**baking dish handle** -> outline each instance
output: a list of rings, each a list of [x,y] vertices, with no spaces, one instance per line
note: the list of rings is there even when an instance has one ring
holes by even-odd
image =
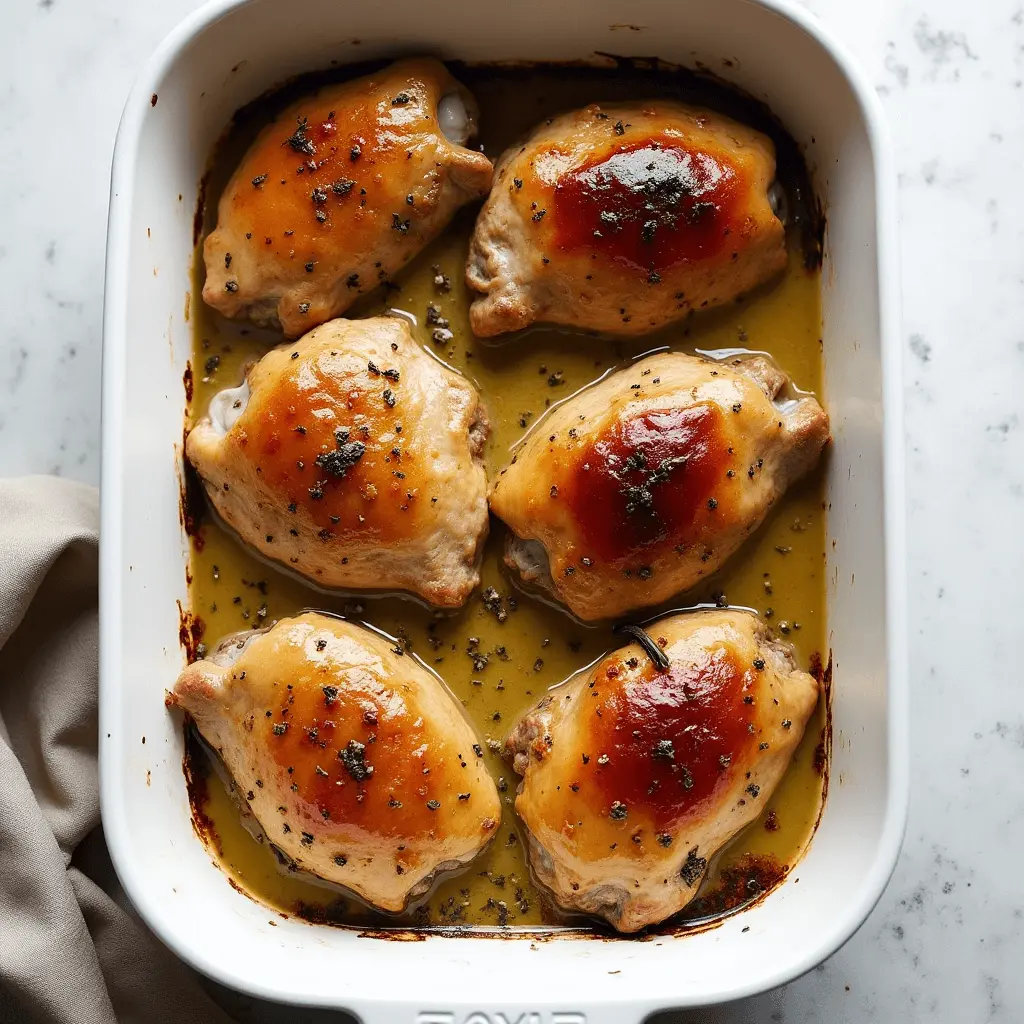
[[[649,1013],[636,1006],[631,1010],[620,1003],[610,1003],[581,1010],[540,1008],[535,1004],[496,1007],[461,1006],[446,1010],[417,1010],[408,1003],[391,1004],[383,1001],[364,1008],[359,1016],[364,1024],[638,1024]]]

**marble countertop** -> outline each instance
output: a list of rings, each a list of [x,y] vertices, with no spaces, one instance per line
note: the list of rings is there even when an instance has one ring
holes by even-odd
[[[687,1017],[702,1024],[753,1022],[1015,1022],[1024,1020],[1024,875],[1017,864],[1024,841],[1024,716],[1015,650],[1022,633],[1014,611],[1024,605],[1024,562],[1020,534],[1024,519],[1024,293],[1024,9],[1018,0],[860,0],[807,0],[806,5],[844,39],[866,69],[889,115],[899,168],[906,375],[913,758],[911,808],[905,847],[889,889],[861,931],[826,963],[789,986],[761,997]],[[110,159],[118,119],[133,77],[162,36],[194,5],[196,0],[16,0],[4,8],[0,52],[0,191],[4,198],[0,230],[0,474],[52,473],[98,481],[99,379],[104,250]]]

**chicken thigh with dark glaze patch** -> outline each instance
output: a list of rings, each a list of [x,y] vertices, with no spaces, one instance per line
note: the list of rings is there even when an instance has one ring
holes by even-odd
[[[592,106],[546,121],[523,143],[507,151],[499,161],[494,186],[477,220],[467,264],[467,284],[480,293],[469,311],[473,332],[484,337],[520,329],[536,321],[564,324],[620,335],[642,335],[700,310],[728,302],[784,269],[787,260],[783,225],[772,209],[777,195],[774,146],[768,137],[721,114],[664,100]]]
[[[475,132],[477,111],[472,95],[435,59],[402,60],[368,76],[325,88],[288,106],[254,141],[227,185],[219,202],[217,227],[204,242],[206,273],[203,300],[228,317],[246,316],[258,322],[279,323],[287,336],[296,336],[343,312],[361,295],[389,279],[445,227],[460,206],[487,193],[493,170],[488,158],[463,146]]]
[[[660,669],[638,643],[610,653],[593,668],[549,692],[515,727],[505,745],[523,779],[515,806],[526,828],[532,870],[562,908],[603,917],[620,932],[633,932],[662,921],[682,909],[696,894],[710,859],[733,835],[759,815],[785,771],[817,702],[818,686],[813,676],[797,669],[790,646],[776,640],[754,614],[738,611],[707,611],[670,616],[647,626],[647,633],[669,663]]]
[[[489,506],[512,530],[505,560],[527,581],[546,587],[584,621],[610,617],[659,603],[691,587],[716,570],[756,528],[788,486],[814,466],[829,436],[828,417],[814,398],[804,395],[781,398],[789,379],[763,356],[724,362],[677,353],[664,353],[633,363],[559,405],[533,428],[493,487]]]
[[[482,451],[488,428],[486,414],[474,386],[427,354],[413,339],[407,322],[396,316],[356,321],[334,320],[261,358],[242,385],[214,396],[207,416],[188,433],[186,453],[202,480],[210,501],[226,523],[259,552],[325,587],[410,591],[439,606],[460,606],[479,580],[478,554],[488,531],[488,515]]]
[[[398,645],[367,629],[333,617],[308,613],[279,622],[270,629],[229,637],[211,657],[186,667],[166,701],[189,712],[203,737],[220,755],[269,841],[301,869],[349,889],[378,908],[395,913],[428,888],[437,873],[466,865],[489,843],[501,818],[497,788],[484,766],[478,739],[460,707],[441,682]]]

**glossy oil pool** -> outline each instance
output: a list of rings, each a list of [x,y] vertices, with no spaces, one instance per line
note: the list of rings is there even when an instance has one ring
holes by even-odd
[[[487,742],[486,763],[504,796],[504,818],[492,845],[464,871],[441,881],[400,918],[375,912],[341,889],[289,870],[242,809],[225,770],[190,731],[187,738],[186,773],[197,826],[233,884],[278,912],[360,927],[555,927],[588,923],[562,916],[532,883],[513,807],[517,778],[498,748],[519,715],[546,691],[618,645],[610,624],[584,625],[556,606],[517,588],[501,563],[505,528],[494,520],[483,560],[481,587],[458,612],[437,613],[412,598],[323,592],[254,555],[193,499],[190,612],[207,648],[229,633],[266,625],[305,608],[318,608],[370,623],[396,637],[443,678]],[[820,276],[814,247],[819,236],[804,168],[791,142],[763,108],[691,73],[624,65],[615,68],[454,68],[480,101],[483,147],[492,159],[544,116],[595,101],[665,94],[714,107],[765,130],[775,138],[789,213],[789,267],[779,278],[737,302],[640,340],[613,340],[565,329],[534,328],[496,343],[478,341],[469,330],[463,268],[476,208],[470,207],[386,288],[364,297],[346,316],[353,318],[397,311],[410,320],[419,343],[474,382],[488,407],[492,430],[485,457],[490,477],[501,469],[518,439],[555,403],[638,355],[666,347],[684,352],[738,350],[769,353],[799,388],[821,394]],[[710,602],[756,609],[795,646],[801,666],[821,674],[825,633],[823,469],[818,470],[783,496],[765,523],[717,574],[663,608],[641,611],[638,619]],[[813,834],[827,778],[825,702],[821,702],[786,775],[758,818],[715,857],[697,900],[668,926],[686,926],[757,899],[794,865]],[[283,340],[278,333],[225,319],[203,305],[201,243],[197,249],[191,308],[193,396],[187,412],[189,425],[204,415],[213,393],[241,382],[243,367]],[[212,156],[202,232],[212,229],[218,196],[244,149],[274,111],[321,82],[346,77],[343,70],[301,79],[241,110]],[[450,322],[453,341],[438,346],[425,320],[429,304]],[[501,623],[480,596],[490,586],[500,593],[507,616]],[[474,668],[470,639],[490,657],[482,669]],[[450,288],[434,284],[438,272],[448,278]]]

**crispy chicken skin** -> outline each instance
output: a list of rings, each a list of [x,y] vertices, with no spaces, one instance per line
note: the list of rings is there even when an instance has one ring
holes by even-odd
[[[436,873],[465,865],[488,844],[502,815],[496,787],[477,754],[478,738],[457,703],[440,681],[392,642],[365,628],[314,612],[276,622],[272,628],[229,637],[210,659],[193,663],[182,673],[166,701],[189,712],[200,732],[222,758],[268,839],[301,869],[348,888],[376,907],[396,913],[429,887]]]
[[[489,528],[482,452],[488,419],[474,386],[430,357],[414,340],[405,321],[393,316],[356,321],[336,320],[320,326],[297,341],[269,352],[249,372],[243,385],[214,396],[207,416],[187,435],[186,452],[218,514],[252,547],[324,587],[407,590],[438,606],[460,606],[479,580],[478,555]]]
[[[473,97],[435,59],[402,60],[364,78],[327,87],[290,105],[259,134],[230,180],[219,202],[217,227],[204,241],[204,300],[224,315],[278,324],[290,338],[343,313],[361,294],[372,290],[407,263],[446,226],[460,205],[487,194],[493,169],[486,156],[463,147],[475,130],[477,110]]]
[[[469,252],[466,277],[470,287],[482,293],[473,303],[469,316],[474,333],[485,338],[522,328],[538,320],[621,335],[642,335],[686,316],[691,311],[726,303],[776,274],[786,266],[784,229],[768,198],[775,174],[774,146],[765,135],[719,114],[663,99],[640,103],[595,105],[554,118],[500,157],[493,189],[478,217]]]
[[[789,379],[763,356],[725,362],[666,352],[634,363],[558,406],[533,428],[493,487],[489,506],[512,530],[505,561],[525,579],[548,589],[584,621],[610,617],[659,603],[687,589],[717,569],[756,528],[789,485],[814,466],[829,435],[828,418],[816,400],[806,395],[780,404],[773,402]]]
[[[669,668],[660,671],[637,643],[607,655],[594,669],[549,692],[515,727],[505,745],[523,779],[515,804],[527,831],[529,855],[534,874],[563,908],[603,917],[620,932],[633,932],[662,921],[682,909],[695,896],[710,859],[734,834],[758,816],[784,773],[817,702],[816,679],[796,668],[791,647],[774,639],[765,624],[750,612],[706,611],[671,616],[649,625],[646,630],[669,658]]]

